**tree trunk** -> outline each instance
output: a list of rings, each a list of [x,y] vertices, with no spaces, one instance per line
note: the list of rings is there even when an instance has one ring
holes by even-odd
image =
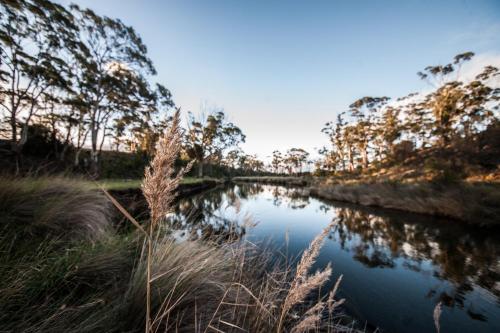
[[[66,143],[63,147],[63,148],[59,155],[59,161],[62,162],[65,160],[65,156],[67,151],[69,147]]]
[[[342,169],[342,171],[345,171],[346,169],[345,163],[345,159],[344,154],[340,154],[339,157],[341,161]]]
[[[349,147],[348,152],[348,170],[351,172],[355,171],[354,170],[354,166],[353,155],[352,148]]]
[[[97,177],[98,175],[99,170],[98,165],[99,157],[99,153],[97,149],[97,140],[98,128],[97,128],[95,123],[92,124],[91,133],[91,144],[90,165],[90,173],[93,177]]]
[[[203,176],[203,165],[204,167],[203,163],[204,165],[203,161],[199,161],[198,164],[198,177],[202,178]]]
[[[99,152],[96,150],[92,149],[90,159],[90,174],[93,176],[91,177],[97,178],[99,175]]]
[[[16,120],[14,116],[12,116],[10,121],[11,127],[11,142],[13,148],[16,145],[17,141],[17,124]]]
[[[74,167],[77,168],[79,165],[79,158],[81,151],[81,149],[77,149],[77,151],[75,153],[74,163]]]
[[[366,149],[363,149],[362,158],[363,167],[366,168],[368,168],[369,161],[368,160],[368,155]]]

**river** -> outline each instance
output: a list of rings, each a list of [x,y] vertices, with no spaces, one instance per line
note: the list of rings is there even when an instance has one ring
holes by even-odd
[[[455,221],[393,211],[325,201],[304,195],[299,188],[254,184],[238,184],[218,188],[180,201],[173,218],[172,227],[178,230],[176,235],[187,238],[196,238],[217,234],[229,237],[243,237],[257,244],[272,244],[273,248],[285,248],[290,257],[296,257],[307,247],[311,240],[331,222],[335,221],[317,262],[317,267],[325,267],[329,261],[333,266],[332,284],[339,275],[343,275],[339,296],[347,299],[343,310],[362,327],[377,328],[383,332],[434,332],[433,310],[438,302],[442,302],[441,332],[500,332],[500,236],[498,230],[486,230],[467,226]],[[246,227],[249,219],[254,223],[254,227]]]

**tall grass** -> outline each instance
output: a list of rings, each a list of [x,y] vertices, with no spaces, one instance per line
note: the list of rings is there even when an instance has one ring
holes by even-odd
[[[110,208],[102,194],[97,193],[90,188],[89,184],[82,181],[51,177],[53,178],[0,178],[0,218],[4,228],[17,231],[17,236],[28,234],[32,236],[41,235],[60,235],[67,239],[76,239],[95,240],[105,233],[110,227]]]
[[[151,286],[152,278],[153,237],[158,225],[166,215],[172,211],[172,205],[175,198],[175,192],[184,174],[191,169],[192,162],[185,168],[176,173],[174,165],[181,148],[182,133],[179,123],[180,113],[178,109],[173,118],[172,124],[167,132],[159,140],[156,147],[155,157],[151,162],[150,166],[146,168],[145,175],[142,185],[142,190],[150,209],[150,219],[147,234],[147,259],[146,270],[147,274],[146,283],[146,332],[151,331]]]

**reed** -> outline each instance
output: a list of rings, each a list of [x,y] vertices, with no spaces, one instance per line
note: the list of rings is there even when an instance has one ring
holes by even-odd
[[[150,220],[147,231],[147,277],[146,284],[147,288],[146,305],[146,332],[150,332],[151,326],[151,269],[153,252],[153,236],[160,222],[173,209],[172,204],[175,198],[175,192],[184,175],[191,169],[192,162],[186,167],[176,172],[174,165],[180,151],[182,136],[180,124],[180,111],[177,110],[173,118],[171,126],[159,140],[156,147],[155,156],[145,171],[145,176],[141,188],[150,209]]]
[[[325,238],[330,230],[332,225],[331,223],[315,238],[304,252],[297,266],[294,278],[291,284],[286,297],[282,305],[277,328],[277,332],[281,332],[283,328],[284,320],[294,306],[305,301],[307,297],[312,291],[317,290],[327,282],[332,272],[330,264],[324,269],[319,271],[312,275],[307,274],[316,261]],[[321,319],[321,314],[325,307],[325,303],[321,301],[305,312],[303,319],[292,329],[292,332],[303,332],[307,329],[314,328]]]

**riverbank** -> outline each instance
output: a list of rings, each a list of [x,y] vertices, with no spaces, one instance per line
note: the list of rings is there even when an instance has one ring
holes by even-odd
[[[329,179],[288,177],[247,177],[243,179],[235,177],[234,181],[253,182],[289,186],[301,186],[312,195],[324,199],[346,202],[368,206],[379,207],[435,216],[446,217],[477,225],[486,226],[500,225],[500,184],[492,182],[467,182],[445,183],[421,182],[406,183],[400,182],[334,182]]]
[[[182,197],[189,196],[217,186],[223,184],[225,181],[221,179],[211,178],[187,178],[182,180],[177,189],[177,196]],[[126,194],[142,194],[141,185],[142,180],[129,180],[126,179],[122,180],[105,180],[99,182],[97,188],[100,186],[112,193],[119,195]]]
[[[133,189],[140,190],[142,179],[104,179],[99,181],[94,185],[98,185],[103,187],[107,190],[113,191],[126,190],[131,190]],[[179,186],[178,190],[184,189],[208,187],[216,185],[224,182],[224,180],[216,178],[207,177],[201,178],[187,177],[182,179],[181,183]]]
[[[291,186],[306,186],[310,184],[311,180],[303,177],[293,177],[271,176],[260,177],[258,176],[249,176],[247,177],[233,177],[231,180],[234,182],[241,182],[250,183],[255,182],[260,183],[264,183],[276,185]]]

